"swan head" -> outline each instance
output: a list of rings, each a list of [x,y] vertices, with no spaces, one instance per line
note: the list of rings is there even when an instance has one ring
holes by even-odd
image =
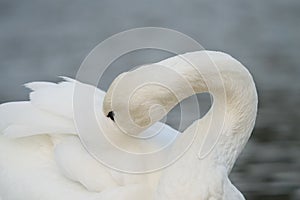
[[[122,132],[125,132],[129,134],[136,135],[140,133],[165,116],[171,108],[171,105],[175,105],[179,102],[176,97],[166,86],[167,85],[160,80],[165,79],[165,75],[157,68],[156,64],[152,64],[148,65],[145,65],[135,70],[120,74],[112,83],[105,96],[103,104],[103,113],[114,122]]]

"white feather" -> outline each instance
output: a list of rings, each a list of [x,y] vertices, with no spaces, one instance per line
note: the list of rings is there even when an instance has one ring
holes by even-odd
[[[37,108],[30,102],[13,102],[0,105],[0,129],[1,133],[9,137],[22,137],[39,134],[76,134],[75,128],[72,120],[64,118],[58,115],[53,114]]]

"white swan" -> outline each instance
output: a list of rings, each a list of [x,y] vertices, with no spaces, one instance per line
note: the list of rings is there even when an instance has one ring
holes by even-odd
[[[117,172],[103,166],[87,153],[80,142],[74,123],[72,101],[74,85],[81,84],[85,87],[92,87],[67,78],[61,83],[57,84],[45,82],[36,82],[25,85],[33,90],[29,102],[15,102],[0,105],[0,130],[2,134],[0,138],[0,199],[7,200],[19,200],[23,199],[40,200],[66,199],[79,200],[93,199],[106,200],[110,199],[123,200],[153,199],[158,200],[168,199],[177,200],[185,199],[192,200],[237,200],[244,199],[243,195],[232,185],[228,177],[234,163],[250,136],[255,122],[257,107],[257,95],[254,83],[250,74],[240,63],[228,55],[220,52],[202,51],[184,54],[167,59],[157,64],[170,67],[186,80],[197,93],[209,91],[214,99],[212,107],[206,115],[192,124],[181,136],[197,131],[197,138],[188,151],[175,163],[169,167],[159,172],[141,175],[133,175]],[[167,112],[181,100],[192,95],[190,90],[180,85],[176,76],[165,76],[168,84],[175,85],[174,92],[178,94],[177,98],[166,88],[158,86],[146,87],[138,91],[129,106],[134,122],[144,128],[136,128],[126,119],[124,91],[115,85],[134,84],[137,77],[142,77],[151,71],[161,70],[156,65],[147,65],[122,75],[116,79],[106,94],[100,90],[96,89],[97,104],[99,112],[97,114],[104,131],[111,133],[120,132],[119,128],[130,133],[137,134],[150,126],[146,131],[152,131],[160,122],[153,123],[162,118],[165,113],[158,109],[152,110],[152,119],[147,114],[154,104],[160,104]],[[213,135],[217,130],[221,130],[214,148],[203,159],[199,160],[198,151],[202,141],[207,140],[202,133],[209,131],[208,135]],[[211,124],[210,120],[212,116],[219,113],[225,105],[224,122]],[[166,127],[162,132],[168,135],[176,134],[176,130]],[[212,70],[213,65],[219,67],[219,74]],[[217,77],[221,77],[223,84],[217,81]],[[192,65],[200,68],[200,73]],[[180,58],[186,58],[189,63]],[[225,91],[225,96],[219,95]],[[103,101],[103,113],[101,111]]]

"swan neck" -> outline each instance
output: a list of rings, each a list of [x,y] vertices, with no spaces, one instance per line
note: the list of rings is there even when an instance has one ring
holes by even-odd
[[[235,161],[247,142],[253,129],[257,110],[257,94],[254,82],[248,70],[239,62],[226,54],[218,52],[200,52],[184,54],[182,59],[175,64],[169,65],[170,61],[163,61],[162,65],[168,66],[178,73],[189,83],[193,90],[192,91],[184,87],[177,87],[176,93],[179,94],[179,101],[197,93],[209,92],[213,98],[212,106],[207,115],[193,123],[185,132],[198,129],[197,138],[194,145],[197,148],[201,147],[200,157],[208,155],[206,161],[219,163],[226,167],[229,174]],[[166,106],[169,110],[174,107],[177,103],[168,102],[171,104]]]

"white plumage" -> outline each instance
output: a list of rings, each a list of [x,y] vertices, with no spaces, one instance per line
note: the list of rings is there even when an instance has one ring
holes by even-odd
[[[113,199],[118,200],[161,199],[214,200],[212,199],[234,200],[244,199],[240,192],[232,185],[228,177],[235,160],[249,138],[255,121],[257,100],[255,87],[252,79],[247,70],[238,62],[228,55],[218,52],[201,51],[182,55],[200,66],[207,78],[213,78],[214,74],[210,72],[210,64],[204,56],[208,57],[220,68],[220,72],[224,82],[224,87],[228,92],[228,110],[224,128],[216,146],[204,160],[198,160],[196,149],[204,138],[200,135],[188,152],[172,166],[159,172],[141,175],[133,175],[117,172],[102,165],[98,162],[85,150],[78,136],[74,122],[73,95],[75,84],[82,84],[86,87],[93,87],[65,77],[62,83],[37,82],[25,84],[31,90],[30,101],[5,103],[0,106],[0,170],[0,199],[7,200],[21,200],[25,199],[36,200],[97,200],[104,200]],[[197,92],[205,92],[202,76],[196,76],[189,66],[176,56],[161,62],[165,66],[172,67],[189,81]],[[157,88],[142,90],[143,93],[135,103],[141,100],[144,106],[141,110],[148,109],[153,101],[162,98],[169,98],[163,105],[168,111],[178,102],[172,101],[167,92],[162,89],[156,92]],[[204,118],[193,123],[180,137],[193,131],[199,126],[202,132],[209,127],[209,120],[215,105]],[[109,111],[109,103],[112,97],[109,89],[108,94],[96,88],[97,107],[101,108],[104,100],[104,112]],[[156,142],[162,142],[171,138],[178,132],[165,124],[165,127]],[[115,132],[114,123],[99,110],[100,120],[107,125],[106,131]],[[140,69],[129,72],[130,76],[143,76],[145,68],[141,67]],[[144,132],[151,132],[163,124],[157,122]],[[184,94],[184,88],[177,87],[178,91],[184,99],[192,94]],[[118,115],[116,117],[122,117],[122,110],[114,110]],[[134,111],[139,113],[139,106],[134,105],[138,108]],[[169,77],[171,83],[176,81]],[[156,66],[152,70],[159,70]],[[219,95],[214,92],[215,98]],[[218,101],[214,98],[216,106]],[[121,97],[116,100],[122,101]]]
[[[81,143],[74,128],[72,101],[75,80],[64,77],[65,81],[57,84],[45,82],[35,82],[24,85],[34,91],[30,95],[30,101],[26,102],[13,102],[0,105],[0,129],[2,133],[0,136],[0,195],[4,200],[25,199],[40,199],[44,200],[63,199],[61,200],[70,199],[74,200],[85,199],[141,199],[144,194],[148,192],[149,188],[141,184],[145,179],[139,176],[119,173],[105,167],[92,158],[84,148]],[[97,88],[97,94],[102,102],[104,97],[105,93]],[[176,131],[167,126],[168,131],[167,136]]]

